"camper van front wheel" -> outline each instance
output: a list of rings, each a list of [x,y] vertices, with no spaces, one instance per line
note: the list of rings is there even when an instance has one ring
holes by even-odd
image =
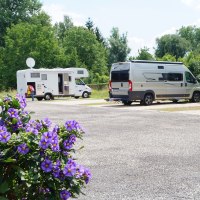
[[[82,97],[84,98],[88,98],[89,97],[89,93],[87,92],[83,92]]]
[[[143,104],[146,105],[151,105],[153,102],[153,95],[149,93],[150,94],[146,94],[144,97]]]
[[[192,102],[197,103],[195,102],[200,102],[200,92],[195,92],[194,91],[193,96],[191,100]]]

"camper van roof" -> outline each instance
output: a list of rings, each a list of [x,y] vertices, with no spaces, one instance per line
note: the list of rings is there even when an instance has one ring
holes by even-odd
[[[131,62],[136,63],[152,63],[165,64],[184,64],[181,62],[176,62],[162,61],[158,61],[144,60],[131,60]]]

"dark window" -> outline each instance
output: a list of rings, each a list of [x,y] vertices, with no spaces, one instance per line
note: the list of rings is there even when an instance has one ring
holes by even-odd
[[[186,81],[189,83],[196,83],[196,79],[192,76],[192,74],[188,72],[185,72]]]
[[[114,82],[128,82],[129,78],[129,70],[124,70],[120,71],[112,71],[111,74],[111,81]]]
[[[83,70],[79,70],[78,69],[77,74],[84,74],[84,71]]]
[[[41,80],[47,80],[47,74],[41,74]]]
[[[158,66],[158,69],[164,69],[164,66]]]
[[[170,81],[183,81],[183,74],[179,73],[168,73],[167,80]]]
[[[31,73],[31,78],[40,78],[40,73]]]

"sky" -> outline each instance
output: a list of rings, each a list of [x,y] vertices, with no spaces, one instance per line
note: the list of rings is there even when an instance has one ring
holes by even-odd
[[[130,56],[138,56],[138,50],[145,47],[149,48],[150,51],[153,55],[156,44],[156,38],[160,38],[162,35],[169,34],[173,34],[183,26],[188,26],[190,25],[200,27],[200,0],[41,0],[43,6],[43,10],[48,13],[51,17],[53,24],[57,22],[63,22],[64,15],[70,16],[75,26],[84,26],[89,17],[93,22],[95,27],[98,27],[104,38],[110,38],[112,27],[116,27],[119,29],[120,35],[127,34],[128,41],[128,45],[131,49]]]

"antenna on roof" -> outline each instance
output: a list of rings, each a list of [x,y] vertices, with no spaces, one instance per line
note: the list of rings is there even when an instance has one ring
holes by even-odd
[[[35,65],[35,60],[32,58],[30,57],[26,59],[26,64],[31,70]]]

